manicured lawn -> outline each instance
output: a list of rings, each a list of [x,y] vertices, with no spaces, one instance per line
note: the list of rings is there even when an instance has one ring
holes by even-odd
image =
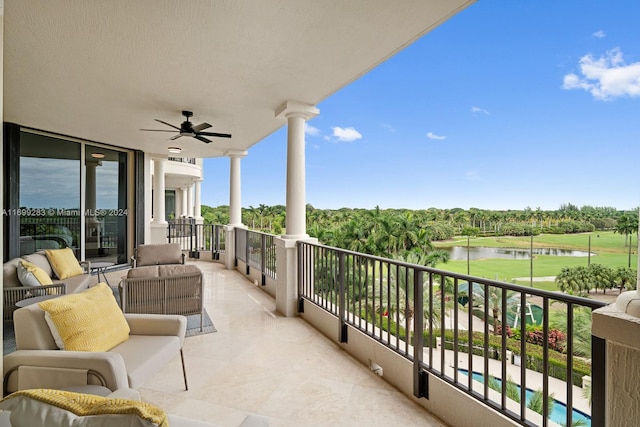
[[[490,259],[470,260],[470,275],[524,285],[530,285],[531,264],[529,260]],[[625,236],[609,232],[593,232],[591,236],[591,252],[596,254],[591,256],[591,263],[604,265],[615,268],[628,265],[628,247],[624,245]],[[588,264],[588,257],[580,257],[536,255],[533,262],[533,277],[539,277],[556,276],[563,267],[574,267]],[[546,235],[534,236],[534,247],[546,247],[580,250],[587,251],[589,246],[589,234],[578,234],[576,235]],[[470,239],[470,246],[492,247],[529,248],[531,243],[530,237],[485,237]],[[460,260],[439,264],[437,268],[458,273],[467,274],[467,260]],[[434,247],[466,246],[468,238],[462,237],[446,242],[434,242]],[[534,281],[533,286],[540,289],[558,290],[554,281]],[[631,259],[631,267],[636,269],[638,260],[636,239],[634,234]],[[516,282],[514,278],[525,278]]]

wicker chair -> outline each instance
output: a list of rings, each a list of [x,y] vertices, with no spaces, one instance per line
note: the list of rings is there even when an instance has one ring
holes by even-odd
[[[165,265],[133,268],[129,271],[128,275],[122,279],[119,286],[122,312],[127,313],[135,313],[158,314],[200,315],[200,330],[202,331],[204,318],[203,301],[204,286],[202,273],[198,267],[193,265]]]

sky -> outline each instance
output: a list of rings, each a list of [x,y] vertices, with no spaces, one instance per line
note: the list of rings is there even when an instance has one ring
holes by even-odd
[[[640,5],[637,0],[535,0],[480,0],[444,23],[378,67],[317,105],[321,113],[306,124],[306,202],[319,209],[360,208],[475,208],[493,210],[536,208],[555,210],[566,204],[614,207],[625,211],[640,206],[638,161],[640,157]],[[286,204],[286,126],[252,147],[242,162],[242,207]],[[228,205],[229,158],[205,159],[201,203],[211,206]]]

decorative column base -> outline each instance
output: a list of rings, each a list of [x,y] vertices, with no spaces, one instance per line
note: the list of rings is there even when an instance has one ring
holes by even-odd
[[[276,296],[276,310],[285,317],[291,317],[297,315],[298,293],[298,258],[297,243],[299,240],[278,237],[273,240],[276,246],[277,265]],[[301,239],[302,240],[316,243],[319,241],[314,238]]]
[[[167,243],[168,239],[167,238],[168,222],[151,222],[150,229],[150,244],[158,244]]]
[[[224,225],[225,239],[225,257],[224,261],[225,267],[229,270],[235,269],[236,248],[235,247],[235,229],[239,228],[246,229],[247,227],[241,224],[237,225]]]

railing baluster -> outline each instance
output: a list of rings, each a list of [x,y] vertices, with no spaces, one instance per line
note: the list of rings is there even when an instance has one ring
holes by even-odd
[[[573,303],[567,303],[567,334],[566,339],[567,347],[566,351],[567,357],[567,361],[566,374],[567,378],[566,385],[566,394],[567,396],[566,401],[567,415],[566,420],[567,426],[572,426],[573,394],[573,357],[569,356],[573,354]]]
[[[473,351],[474,347],[473,342],[473,294],[470,290],[473,284],[472,282],[468,282],[467,300],[468,314],[467,318],[468,326],[468,374],[468,387],[471,392],[473,389],[473,374],[474,370],[473,365]]]
[[[458,383],[459,360],[458,359],[459,348],[458,331],[458,311],[457,307],[458,289],[458,278],[454,278],[453,299],[452,303],[453,307],[453,319],[449,319],[453,322],[453,336],[454,342],[453,346],[454,352],[453,356],[454,360],[453,364],[454,372],[454,382]],[[469,375],[473,375],[470,372]]]
[[[526,375],[526,322],[526,293],[522,292],[520,294],[520,331],[521,329],[520,338],[520,382],[521,386],[520,395],[521,402],[520,403],[520,418],[523,422],[526,418]]]
[[[527,426],[535,425],[526,406],[526,392],[529,369],[542,370],[542,422],[538,421],[543,427],[550,424],[548,411],[551,368],[557,366],[549,360],[553,352],[549,336],[550,329],[549,310],[551,301],[559,301],[567,305],[567,326],[566,405],[569,413],[563,422],[571,422],[574,397],[572,381],[575,367],[572,357],[575,346],[574,312],[582,306],[592,310],[605,304],[593,300],[459,274],[300,241],[299,248],[317,248],[317,252],[299,258],[301,276],[301,298],[309,300],[340,318],[341,328],[352,326],[393,351],[413,362],[414,394],[421,395],[427,390],[427,372],[436,375],[453,386],[493,408],[520,425]],[[592,336],[592,425],[604,425],[605,385],[605,341]],[[508,333],[509,323],[507,314],[512,308],[509,302],[517,297],[520,301],[520,309],[515,318],[516,323],[520,322],[520,343],[513,350],[520,353],[519,384],[519,405],[507,398],[509,376],[507,352],[510,344]],[[527,298],[529,294],[542,299],[542,357],[538,356],[540,350],[532,351],[535,344],[527,343]],[[464,279],[468,284],[468,314],[460,314],[460,283]],[[433,350],[435,310],[439,310],[441,351]],[[474,355],[474,334],[483,331],[482,363]],[[474,390],[473,368],[480,370],[482,365],[483,392]],[[485,310],[483,328],[476,328],[474,306],[483,306]],[[500,397],[496,398],[489,387],[490,377],[501,377]],[[468,378],[461,381],[458,363],[465,360],[461,352],[467,351]],[[495,320],[493,333],[501,330],[500,337],[493,338],[489,325],[494,309],[502,313]],[[451,303],[451,332],[447,332],[448,299]],[[459,322],[467,317],[468,331],[461,332]],[[403,339],[400,325],[402,309],[406,334]],[[453,291],[448,293],[446,289],[447,279],[454,283]],[[439,294],[434,291],[434,283],[439,283]],[[428,291],[423,287],[428,273]],[[423,349],[428,336],[428,350]],[[454,368],[453,375],[449,375],[449,368]],[[425,322],[429,322],[427,335]],[[439,355],[439,362],[433,361]]]
[[[549,343],[548,335],[549,329],[549,298],[545,297],[543,300],[543,409],[542,415],[543,417],[543,427],[547,427],[549,414],[548,413],[549,383],[548,379],[549,365],[548,359]]]
[[[426,397],[427,390],[424,389],[422,381],[422,364],[424,343],[423,338],[424,325],[423,320],[424,318],[422,314],[424,309],[423,302],[423,275],[418,271],[414,272],[413,296],[415,307],[414,306],[415,313],[420,313],[420,315],[414,315],[413,354],[413,371],[414,393],[415,397]]]

